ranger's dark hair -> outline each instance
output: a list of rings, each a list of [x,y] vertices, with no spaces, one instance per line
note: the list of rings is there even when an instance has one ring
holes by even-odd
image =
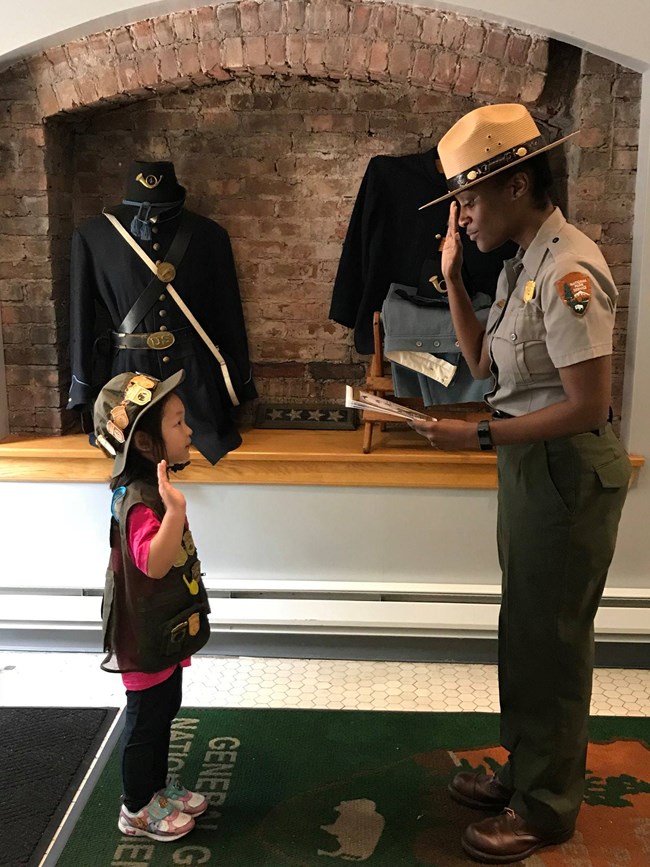
[[[533,203],[536,209],[544,210],[552,200],[553,177],[547,153],[544,152],[509,168],[492,177],[501,187],[518,172],[525,172],[530,180]]]
[[[142,431],[148,434],[151,438],[153,450],[153,461],[146,457],[138,450],[132,439],[128,452],[125,467],[119,475],[111,480],[110,487],[112,491],[121,486],[127,486],[131,482],[137,480],[144,480],[151,481],[157,484],[157,464],[160,460],[167,459],[166,451],[162,434],[162,418],[165,405],[173,392],[171,392],[139,417],[136,430]]]

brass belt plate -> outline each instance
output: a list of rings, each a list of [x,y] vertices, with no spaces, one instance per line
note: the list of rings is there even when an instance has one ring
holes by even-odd
[[[159,332],[154,332],[147,335],[146,342],[148,348],[158,350],[164,350],[174,344],[175,338],[173,334],[167,331],[157,331]]]

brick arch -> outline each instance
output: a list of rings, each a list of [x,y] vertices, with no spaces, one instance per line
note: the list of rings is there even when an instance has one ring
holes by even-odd
[[[26,62],[36,90],[42,118],[99,104],[110,105],[192,85],[204,85],[250,75],[346,79],[400,83],[480,100],[537,102],[545,83],[549,41],[502,25],[418,6],[344,0],[244,0],[182,11],[95,34],[46,51]]]

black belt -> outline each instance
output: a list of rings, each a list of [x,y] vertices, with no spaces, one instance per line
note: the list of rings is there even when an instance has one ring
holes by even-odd
[[[493,419],[508,419],[516,417],[512,415],[499,410],[494,410],[492,416]],[[601,436],[605,434],[607,430],[607,425],[604,425],[598,428],[587,432],[597,436]]]
[[[187,327],[173,331],[160,331],[145,333],[144,332],[127,334],[118,332],[111,332],[113,347],[117,349],[143,349],[164,350],[179,342],[185,342],[191,335],[191,328]]]

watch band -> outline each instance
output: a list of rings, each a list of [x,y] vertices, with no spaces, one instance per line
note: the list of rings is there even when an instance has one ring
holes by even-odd
[[[494,446],[492,439],[489,420],[483,420],[478,423],[477,431],[479,446],[481,450],[493,450]]]

